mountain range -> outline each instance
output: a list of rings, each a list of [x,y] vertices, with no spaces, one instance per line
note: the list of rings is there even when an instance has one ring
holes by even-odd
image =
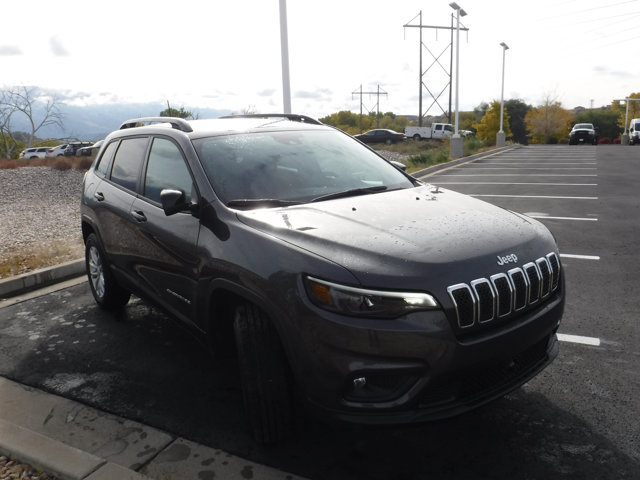
[[[85,140],[96,141],[103,138],[109,133],[118,129],[123,122],[129,119],[153,116],[159,116],[160,112],[167,108],[166,104],[158,103],[136,103],[134,104],[109,104],[78,106],[63,104],[58,105],[62,118],[62,128],[56,125],[49,125],[40,129],[35,135],[39,138],[50,138],[70,140]],[[184,109],[191,112],[197,118],[215,118],[225,115],[229,115],[232,111],[202,108],[198,109],[184,106]],[[28,122],[17,117],[12,126],[13,131],[31,131]]]

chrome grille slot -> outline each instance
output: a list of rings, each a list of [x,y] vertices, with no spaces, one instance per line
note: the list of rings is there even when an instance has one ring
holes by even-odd
[[[534,306],[557,289],[560,284],[561,266],[557,254],[552,252],[545,256],[537,259],[522,266],[510,269],[507,273],[498,273],[486,278],[478,278],[468,283],[461,283],[448,287],[447,291],[453,303],[458,325],[462,330],[476,325],[486,324],[497,319],[504,319],[529,307]]]
[[[494,319],[495,313],[495,300],[496,296],[490,282],[486,279],[478,279],[471,282],[471,286],[475,294],[475,296],[478,302],[478,321],[481,323],[485,323]]]
[[[551,271],[548,262],[546,258],[539,258],[536,262],[539,268],[541,275],[541,294],[542,298],[546,297],[550,293],[551,281]]]
[[[560,264],[557,256],[555,253],[551,253],[546,256],[548,261],[551,268],[552,275],[551,286],[552,291],[555,291],[559,283],[560,273]]]
[[[448,292],[454,304],[457,313],[458,325],[462,328],[466,328],[472,326],[475,322],[476,303],[471,288],[465,284],[458,284],[448,288]]]
[[[497,315],[499,319],[511,313],[513,302],[512,303],[513,295],[513,289],[507,275],[503,273],[491,276],[491,282],[495,289],[498,298],[497,305]]]
[[[523,267],[530,285],[529,294],[529,304],[533,304],[537,302],[540,298],[541,276],[538,268],[535,263],[528,263]]]
[[[517,311],[521,310],[526,307],[528,299],[528,283],[525,275],[522,269],[516,268],[509,271],[508,274],[509,278],[514,289],[514,303],[513,308]]]

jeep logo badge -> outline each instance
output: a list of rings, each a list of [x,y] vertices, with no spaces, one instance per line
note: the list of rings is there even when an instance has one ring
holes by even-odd
[[[518,261],[518,257],[514,254],[508,254],[510,255],[502,256],[497,256],[497,264],[500,266],[510,263],[517,263]]]

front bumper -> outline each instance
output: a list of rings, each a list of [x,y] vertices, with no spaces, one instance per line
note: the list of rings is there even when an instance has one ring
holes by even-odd
[[[517,388],[535,376],[551,363],[558,353],[556,333],[564,308],[564,284],[540,307],[495,328],[472,336],[455,336],[443,311],[423,312],[389,322],[355,320],[351,327],[326,317],[321,325],[310,319],[309,328],[300,336],[298,356],[293,363],[297,382],[309,402],[327,414],[344,421],[366,424],[398,424],[430,421],[457,415],[476,408]]]

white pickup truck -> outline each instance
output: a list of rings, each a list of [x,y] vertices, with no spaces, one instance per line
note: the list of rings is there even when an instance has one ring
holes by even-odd
[[[406,127],[404,132],[407,137],[416,140],[435,138],[443,138],[453,136],[453,126],[450,124],[434,123],[429,127],[422,127],[410,126]]]
[[[406,127],[404,132],[407,138],[412,138],[418,141],[424,139],[435,138],[433,139],[447,138],[453,135],[454,131],[452,124],[434,123],[429,127],[418,127],[412,126]],[[463,138],[474,133],[468,130],[459,130],[459,133]]]

